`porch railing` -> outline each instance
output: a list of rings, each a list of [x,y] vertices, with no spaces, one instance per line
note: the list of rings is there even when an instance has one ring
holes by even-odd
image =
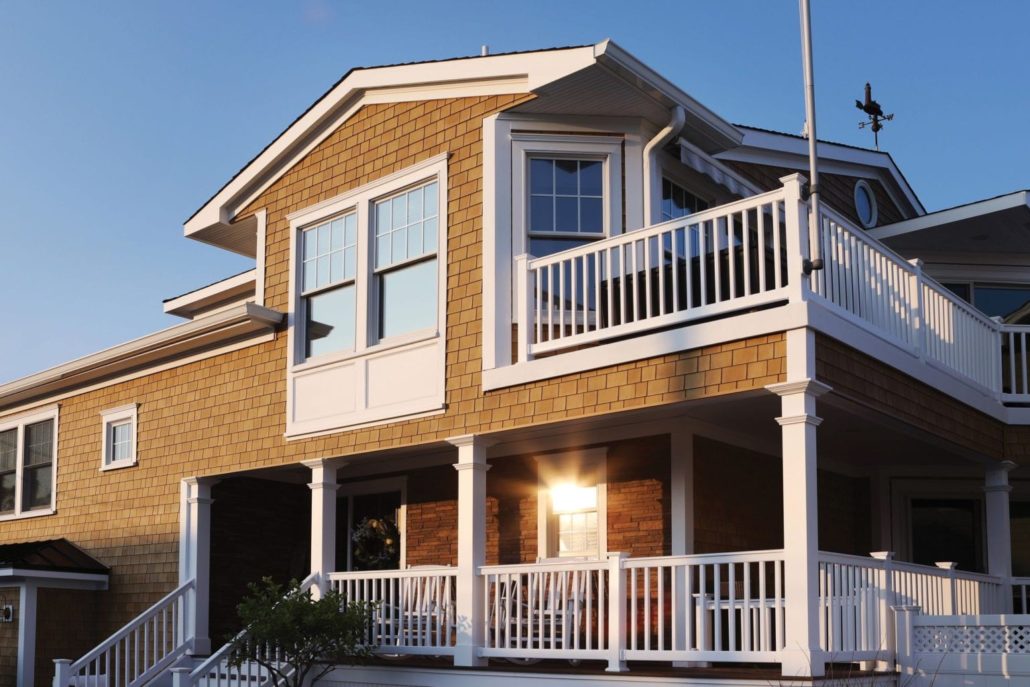
[[[1030,614],[1030,577],[1018,577],[1013,579],[1012,583],[1014,612],[1022,614]]]
[[[1002,403],[1030,404],[1030,359],[1027,354],[1030,326],[1003,324],[988,317],[923,273],[920,261],[906,261],[836,211],[823,206],[815,233],[825,266],[800,283],[802,257],[809,254],[808,207],[794,182],[774,191],[544,257],[518,256],[515,267],[519,362],[694,322],[735,315],[807,298],[820,302],[850,321]]]
[[[428,566],[403,570],[343,572],[331,573],[328,577],[331,587],[341,593],[344,603],[362,603],[371,605],[373,615],[369,629],[368,644],[376,646],[379,653],[450,655],[454,653],[457,628],[456,605],[456,568]]]
[[[191,604],[191,596],[195,585],[193,580],[189,580],[171,592],[76,661],[56,660],[53,687],[132,687],[145,684],[169,667],[192,647],[192,638],[188,630],[187,614]]]

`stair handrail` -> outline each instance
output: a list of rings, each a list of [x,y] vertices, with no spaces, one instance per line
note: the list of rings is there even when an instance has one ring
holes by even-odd
[[[55,671],[53,687],[68,687],[72,677],[78,672],[100,658],[124,639],[171,606],[181,598],[184,603],[183,610],[186,610],[187,595],[195,588],[195,579],[190,579],[163,597],[77,660],[55,659]],[[145,680],[185,653],[192,645],[193,637],[187,637],[187,632],[184,614],[181,610],[173,629],[176,636],[173,648],[150,666],[139,672],[131,680],[134,684]]]
[[[248,634],[250,628],[245,628],[211,655],[189,673],[182,687],[191,687],[197,684],[200,678],[208,674],[218,666],[230,653],[239,640]],[[320,574],[314,571],[300,583],[297,590],[289,593],[301,594],[306,592],[320,581]]]

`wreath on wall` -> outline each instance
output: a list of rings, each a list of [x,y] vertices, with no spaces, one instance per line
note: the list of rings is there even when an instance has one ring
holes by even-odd
[[[355,526],[351,536],[352,546],[352,555],[357,569],[368,570],[378,570],[397,569],[399,565],[400,543],[400,534],[396,524],[392,519],[381,517],[365,517]]]

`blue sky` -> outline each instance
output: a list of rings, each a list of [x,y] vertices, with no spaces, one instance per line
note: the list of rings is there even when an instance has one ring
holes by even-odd
[[[484,42],[495,52],[594,42],[608,36],[731,121],[797,133],[804,118],[797,7],[793,0],[634,2],[338,2],[80,2],[0,1],[0,293],[5,312],[0,329],[0,383],[177,323],[161,312],[161,300],[250,267],[245,259],[181,238],[181,222],[350,67],[474,54]],[[983,2],[853,2],[812,0],[820,138],[871,146],[871,133],[856,129],[860,116],[853,104],[868,79],[878,100],[897,115],[881,137],[929,210],[1030,187],[1030,80],[1025,69],[1030,62],[1030,4],[1018,0]]]

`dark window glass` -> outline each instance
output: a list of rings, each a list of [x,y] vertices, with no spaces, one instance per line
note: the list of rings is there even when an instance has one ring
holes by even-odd
[[[1012,552],[1013,575],[1023,577],[1030,577],[1030,501],[1011,501],[1010,506],[1010,513]]]
[[[663,177],[662,188],[662,220],[666,221],[686,216],[690,214],[703,211],[709,209],[709,203],[691,192]]]
[[[1011,319],[1013,323],[1020,323],[1030,317],[1030,313],[1019,313],[1030,300],[1030,287],[1021,286],[982,285],[977,283],[974,288],[974,303],[978,309],[989,316],[1000,316],[1007,321]]]
[[[938,562],[950,561],[957,563],[957,568],[969,571],[983,571],[980,502],[970,499],[913,499],[911,510],[911,521],[913,562],[931,566]]]
[[[943,283],[942,285],[957,296],[967,302],[971,302],[970,295],[970,285],[965,283]]]

